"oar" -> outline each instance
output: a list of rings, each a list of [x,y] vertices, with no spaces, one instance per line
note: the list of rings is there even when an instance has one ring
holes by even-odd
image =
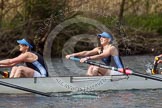
[[[0,81],[0,85],[1,85],[13,88],[20,90],[29,92],[40,95],[50,97],[52,95],[39,91],[38,91],[31,89],[23,87],[13,84],[8,83],[3,81]]]
[[[133,75],[146,78],[158,81],[162,81],[162,78],[154,76],[141,73],[136,71],[132,69],[125,69],[124,73],[123,70],[124,69],[109,66],[107,66],[103,64],[98,63],[91,61],[87,61],[89,60],[85,61],[84,63],[97,66],[103,68],[112,70],[117,71],[118,71],[127,75]],[[79,62],[81,60],[78,58],[74,57],[70,57],[70,61],[71,60]]]

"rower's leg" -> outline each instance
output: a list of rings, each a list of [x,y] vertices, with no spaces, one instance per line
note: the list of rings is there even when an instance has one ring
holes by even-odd
[[[102,76],[107,75],[108,69],[102,68],[98,68],[98,75]]]
[[[99,67],[98,66],[94,66],[92,72],[93,76],[98,76],[99,74]]]
[[[123,75],[123,73],[116,71],[110,70],[110,75]]]
[[[94,66],[90,65],[87,71],[87,74],[85,75],[92,76],[93,76],[92,69],[93,71],[93,67]]]
[[[106,74],[107,73],[107,69],[101,68],[97,66],[94,66],[90,65],[88,69],[87,74],[89,76],[102,76]]]
[[[16,66],[12,67],[12,68],[9,78],[13,78],[18,67]]]
[[[122,75],[124,74],[117,71],[110,70],[108,69],[100,68],[99,71],[102,75]]]
[[[97,76],[98,75],[98,71],[99,67],[97,66],[90,65],[88,69],[87,74],[89,76]]]
[[[34,73],[34,70],[30,68],[23,66],[19,66],[15,73],[14,78],[21,77],[33,77]]]

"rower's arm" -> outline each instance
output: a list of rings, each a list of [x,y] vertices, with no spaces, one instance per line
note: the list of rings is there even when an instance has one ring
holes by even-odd
[[[123,64],[120,57],[119,58],[119,53],[116,47],[112,47],[111,52],[111,54],[115,62],[117,67],[120,68],[124,68]]]
[[[13,59],[4,59],[6,60],[1,60],[0,63],[1,68],[3,66],[10,66],[10,65],[15,63],[11,61]]]
[[[12,63],[14,64],[2,65],[0,65],[0,68],[6,68],[11,67],[16,65],[16,63]]]
[[[23,62],[27,57],[27,55],[26,54],[23,54],[19,55],[19,56],[12,59],[1,60],[0,62],[0,66],[3,66],[1,67],[6,66],[12,66],[19,63]]]
[[[123,64],[119,56],[119,54],[117,48],[113,46],[110,51],[108,51],[104,52],[99,55],[92,56],[88,59],[101,59],[108,56],[109,55],[111,55],[113,58],[115,62],[117,67],[120,68],[124,68]]]
[[[110,56],[110,52],[104,51],[106,52],[100,53],[102,54],[98,54],[96,55],[97,54],[87,57],[89,58],[85,57],[88,59],[97,60],[99,60],[108,56],[109,54]]]
[[[98,48],[94,48],[93,50],[88,51],[84,51],[76,53],[70,54],[71,55],[66,55],[67,60],[68,59],[72,56],[79,57],[84,57],[97,54],[98,52]]]
[[[120,68],[124,68],[123,64],[119,56],[113,56],[113,58],[115,62],[117,67]]]
[[[118,55],[118,51],[117,51],[116,47],[112,47],[111,49],[108,49],[103,52],[103,53],[95,55],[89,56],[88,59],[96,60],[100,60],[101,59],[107,57],[111,55],[112,56]],[[83,61],[84,61],[84,60],[83,59]]]

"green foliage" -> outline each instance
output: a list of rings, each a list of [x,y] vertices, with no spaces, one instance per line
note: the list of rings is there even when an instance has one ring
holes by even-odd
[[[124,17],[124,21],[125,25],[129,26],[130,27],[135,28],[141,31],[152,32],[156,32],[162,34],[162,15],[154,14],[152,15],[142,15],[140,16],[128,15]],[[115,17],[105,17],[101,16],[103,17],[98,17],[97,20],[98,20],[104,24],[108,27],[112,27],[116,25],[115,24],[117,23],[118,20],[117,17],[113,16]]]
[[[23,17],[21,13],[17,13],[13,19],[11,20],[9,28],[10,26],[11,29],[15,29],[16,26],[19,25],[23,24]]]
[[[29,18],[31,17],[37,19],[43,19],[49,17],[52,12],[51,9],[52,11],[52,0],[24,0],[25,4],[26,17]]]
[[[42,19],[40,20],[50,17],[51,14],[55,15],[53,16],[58,16],[62,15],[62,14],[67,6],[66,1],[67,0],[24,0],[24,1],[26,5],[25,6],[26,16],[27,18]]]
[[[129,25],[136,28],[140,28],[142,30],[151,32],[149,31],[156,31],[161,32],[159,31],[162,26],[162,15],[152,14],[154,15],[149,15],[135,16],[132,15],[131,17],[130,15],[125,17],[125,22]]]
[[[15,8],[7,8],[7,7],[4,9],[9,10],[10,13],[8,13],[4,14],[4,18],[2,20],[2,18],[0,19],[1,27],[4,28],[13,29],[19,26],[22,26],[28,23],[29,19],[32,24],[32,25],[37,26],[37,24],[44,20],[52,15],[55,17],[54,20],[59,23],[60,20],[64,19],[65,8],[69,7],[68,6],[66,3],[66,0],[23,0],[21,1],[16,1],[21,3],[21,5],[17,5],[20,7],[16,7],[14,3],[14,2],[12,3],[13,7],[15,6]],[[8,16],[13,16],[11,17],[6,17]],[[6,3],[7,5],[7,2]]]
[[[158,28],[157,31],[158,33],[162,35],[162,26]]]
[[[82,15],[85,17],[91,18],[96,20],[109,28],[110,30],[118,35],[116,31],[118,21],[119,13],[119,8],[114,8],[114,5],[110,4],[110,2],[105,2],[101,1],[103,0],[98,0],[98,2],[90,2],[90,0],[79,0],[81,1],[73,0],[15,0],[20,5],[16,5],[15,2],[10,3],[5,0],[5,6],[3,12],[6,12],[0,20],[1,28],[15,32],[19,32],[14,34],[11,32],[10,37],[14,37],[17,35],[21,36],[22,35],[35,36],[38,42],[42,42],[41,44],[43,47],[44,43],[38,39],[45,41],[46,37],[54,27],[67,19],[73,18],[77,15]],[[132,0],[136,3],[129,5],[128,0],[125,5],[123,22],[126,27],[125,29],[127,34],[129,33],[130,36],[134,37],[138,35],[141,36],[144,34],[144,37],[148,36],[148,35],[144,33],[148,32],[152,35],[149,37],[154,36],[150,33],[156,33],[162,34],[162,16],[160,11],[151,10],[153,4],[151,4],[150,0],[146,0],[136,1]],[[93,34],[99,31],[93,26],[89,24],[78,23],[69,26],[61,32],[56,40],[54,47],[55,54],[57,55],[61,54],[62,48],[64,44],[71,36],[79,34]],[[100,2],[104,3],[98,7],[97,4],[102,3]],[[139,6],[141,3],[145,6]],[[119,1],[117,0],[117,4],[119,5]],[[90,7],[94,7],[91,11]],[[138,42],[143,43],[139,39]],[[12,4],[14,6],[8,6]],[[156,14],[150,14],[152,13],[158,13]],[[137,9],[138,5],[140,8]],[[6,34],[5,32],[1,34]],[[142,46],[143,44],[138,45]],[[109,0],[104,0],[107,1]]]
[[[102,23],[110,29],[110,28],[114,28],[116,25],[118,21],[118,18],[115,16],[105,17],[101,16],[100,18],[100,15],[97,19],[98,21]]]

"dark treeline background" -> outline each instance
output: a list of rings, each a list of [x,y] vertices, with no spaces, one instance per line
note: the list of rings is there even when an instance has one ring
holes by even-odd
[[[36,45],[36,50],[41,53],[43,52],[44,44],[50,32],[59,24],[67,20],[75,17],[80,16],[93,19],[98,21],[107,26],[111,31],[117,40],[120,51],[122,55],[148,54],[157,54],[162,53],[162,0],[0,0],[0,45],[1,43],[0,52],[0,57],[15,56],[16,54],[17,47],[14,47],[17,45],[16,40],[24,37],[28,37],[33,39]],[[59,33],[57,37],[54,41],[52,51],[52,56],[57,57],[61,56],[63,46],[67,39],[74,35],[83,34],[96,34],[102,32],[90,24],[80,23],[78,24],[73,24]],[[88,47],[84,45],[87,41],[85,39],[84,44],[81,43],[77,51],[85,49],[91,49],[93,46]]]

